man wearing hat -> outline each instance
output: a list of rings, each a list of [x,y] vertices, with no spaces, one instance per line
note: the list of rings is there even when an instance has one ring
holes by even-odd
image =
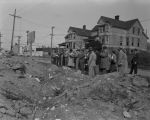
[[[89,54],[90,52],[88,63],[89,71],[89,75],[91,78],[95,77],[95,73],[96,61],[96,55],[93,50],[91,46],[89,49]]]

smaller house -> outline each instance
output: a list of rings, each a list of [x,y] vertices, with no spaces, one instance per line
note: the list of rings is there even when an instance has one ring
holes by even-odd
[[[84,39],[88,39],[91,35],[91,30],[87,30],[86,27],[86,25],[83,25],[83,28],[71,27],[69,27],[67,35],[65,37],[66,48],[69,49],[78,49],[85,48],[85,44]]]

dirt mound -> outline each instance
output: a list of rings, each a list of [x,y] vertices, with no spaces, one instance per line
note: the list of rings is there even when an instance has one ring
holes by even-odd
[[[124,77],[120,77],[117,73],[113,73],[102,75],[97,75],[94,79],[90,79],[87,75],[84,75],[79,71],[74,70],[67,67],[59,67],[49,64],[49,59],[34,58],[13,57],[1,59],[0,64],[3,66],[0,66],[0,94],[1,92],[0,101],[0,117],[3,119],[10,119],[17,120],[21,119],[28,120],[78,120],[106,120],[120,120],[124,119],[141,120],[149,120],[150,105],[150,94],[149,81],[145,78],[139,76],[135,77],[128,76]],[[14,72],[12,68],[21,67],[17,64],[23,64],[26,68],[26,73],[22,75],[20,71]]]

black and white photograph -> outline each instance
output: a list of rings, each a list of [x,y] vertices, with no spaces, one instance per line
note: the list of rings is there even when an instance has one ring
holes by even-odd
[[[150,38],[150,0],[0,0],[0,120],[150,120]]]

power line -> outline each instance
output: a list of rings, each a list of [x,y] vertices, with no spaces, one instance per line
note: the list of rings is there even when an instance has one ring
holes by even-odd
[[[49,27],[45,25],[34,22],[31,20],[24,18],[23,19],[24,21],[32,24],[33,25],[34,25],[48,29],[49,29]]]
[[[145,19],[140,21],[141,22],[146,22],[150,21],[150,17],[149,19]]]
[[[32,10],[34,7],[38,6],[41,3],[35,4],[31,6],[30,7],[24,6],[22,8],[20,8],[20,10],[21,12],[19,12],[19,15],[20,13],[23,14],[25,13]],[[28,4],[27,5],[29,6]],[[24,8],[25,8],[25,9]],[[24,9],[24,10],[23,10]]]

